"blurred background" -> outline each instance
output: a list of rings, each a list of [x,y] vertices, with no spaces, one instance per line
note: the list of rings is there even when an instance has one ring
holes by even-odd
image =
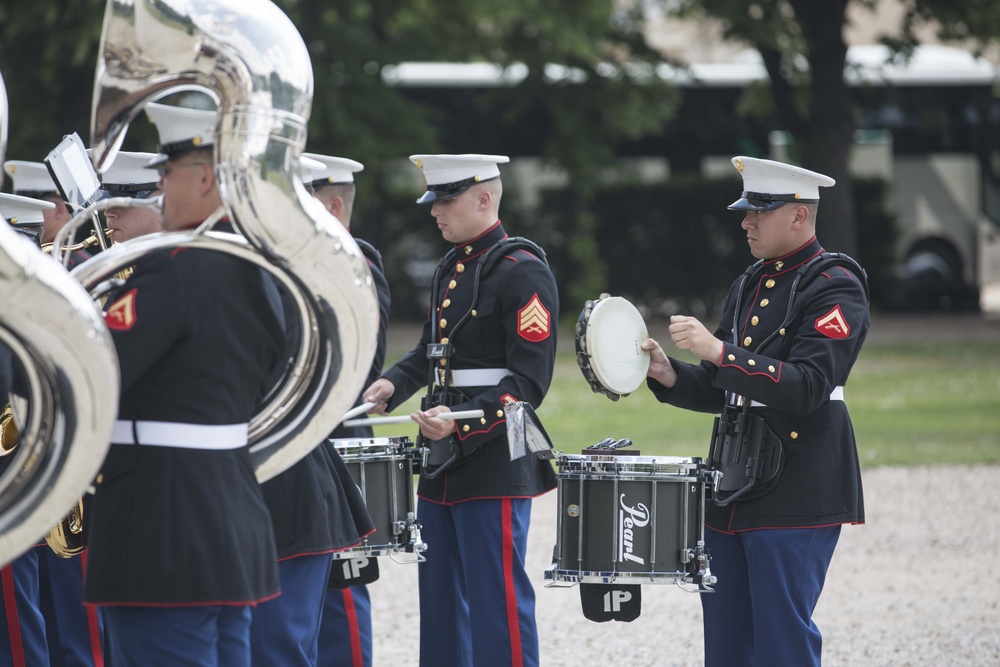
[[[792,0],[506,0],[502,3],[456,3],[451,0],[278,0],[298,27],[312,55],[316,86],[307,150],[363,161],[352,230],[382,250],[393,294],[393,321],[405,323],[424,319],[431,271],[446,248],[426,208],[415,204],[423,179],[405,157],[415,153],[496,153],[509,155],[501,215],[509,233],[529,237],[545,247],[559,283],[564,322],[574,322],[585,301],[605,291],[631,299],[652,324],[681,311],[712,320],[733,277],[751,263],[738,213],[725,210],[742,188],[729,159],[738,154],[790,161],[835,177],[839,184],[823,193],[818,233],[827,250],[847,252],[867,266],[876,312],[939,311],[1000,315],[1000,16],[995,0]],[[6,0],[0,8],[0,63],[10,99],[10,134],[7,158],[40,161],[67,134],[76,132],[89,141],[90,103],[105,0],[64,3]],[[155,150],[155,132],[137,121],[123,146],[130,150]]]

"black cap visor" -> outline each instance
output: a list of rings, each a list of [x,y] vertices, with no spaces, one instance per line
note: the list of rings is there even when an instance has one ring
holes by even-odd
[[[427,192],[418,199],[416,203],[420,204],[449,199],[459,195],[469,189],[473,184],[486,182],[500,177],[495,175],[494,177],[485,179],[478,179],[478,177],[473,177],[450,183],[431,185],[427,186]]]
[[[818,201],[817,199],[803,199],[794,194],[773,194],[749,192],[744,191],[740,199],[727,206],[729,210],[741,210],[764,211],[774,210],[788,203],[814,203]]]
[[[113,197],[126,197],[138,199],[146,199],[156,190],[158,183],[154,182],[153,183],[133,184],[113,184],[105,183],[101,185],[101,188],[106,194],[102,199]]]

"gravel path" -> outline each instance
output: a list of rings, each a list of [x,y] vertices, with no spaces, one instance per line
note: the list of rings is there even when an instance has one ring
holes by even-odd
[[[824,657],[826,665],[931,666],[955,665],[986,666],[1000,663],[1000,466],[943,467],[879,468],[864,470],[867,525],[845,527],[814,617],[824,636]],[[544,570],[550,562],[555,539],[556,495],[555,491],[534,501],[527,568],[535,584],[542,667],[626,664],[632,667],[701,665],[703,657],[700,606],[696,595],[668,585],[644,585],[642,615],[633,623],[593,623],[583,618],[577,589],[545,588]],[[375,666],[416,667],[419,622],[416,566],[381,559],[381,579],[370,587],[373,611]]]

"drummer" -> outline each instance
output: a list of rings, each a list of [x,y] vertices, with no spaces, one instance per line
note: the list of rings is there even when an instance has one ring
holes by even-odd
[[[847,257],[825,257],[815,231],[821,188],[834,185],[834,179],[793,165],[741,156],[731,160],[743,179],[743,195],[728,208],[741,212],[751,254],[759,260],[729,292],[720,325],[712,332],[694,316],[672,316],[669,331],[673,343],[703,360],[697,366],[667,357],[656,340],[648,339],[641,346],[651,354],[647,384],[659,401],[702,412],[722,412],[722,424],[735,413],[754,421],[766,438],[781,445],[785,463],[774,487],[758,497],[745,496],[724,506],[711,505],[707,512],[705,537],[718,583],[713,594],[703,595],[706,665],[820,665],[822,637],[812,617],[843,524],[864,523],[862,484],[854,436],[843,389],[871,325],[863,270]],[[826,265],[822,271],[808,272],[814,258]],[[747,447],[740,435],[758,429],[750,427],[730,438]]]
[[[555,282],[539,248],[529,242],[506,244],[507,233],[498,218],[502,187],[499,165],[510,161],[506,156],[469,154],[465,155],[415,155],[410,158],[425,178],[427,190],[417,202],[430,205],[430,213],[451,249],[436,266],[430,313],[417,346],[364,391],[364,401],[377,403],[376,413],[395,408],[435,377],[421,409],[412,415],[420,428],[419,443],[430,447],[430,460],[420,477],[418,512],[429,551],[418,569],[420,604],[420,664],[465,667],[487,665],[538,664],[538,641],[534,613],[534,591],[523,566],[532,498],[556,487],[552,466],[532,456],[510,461],[503,406],[509,401],[524,401],[537,408],[548,390],[554,367],[559,302]],[[444,412],[483,409],[483,418],[449,420],[436,418]],[[489,258],[497,258],[490,271],[482,275]]]

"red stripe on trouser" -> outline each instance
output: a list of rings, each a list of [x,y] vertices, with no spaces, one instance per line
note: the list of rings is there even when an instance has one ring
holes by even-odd
[[[345,613],[347,618],[351,651],[352,667],[363,667],[363,657],[357,613],[352,592],[349,587],[342,590]]]
[[[84,607],[86,615],[88,631],[88,635],[93,663],[94,667],[104,667],[104,662],[101,631],[98,615],[98,610],[96,606],[88,605]],[[85,577],[86,572],[87,554],[85,549],[79,556],[80,567]]]
[[[503,567],[505,583],[506,605],[513,667],[522,667],[523,663],[517,599],[513,568],[514,550],[512,522],[512,500],[504,497],[501,501],[502,513],[502,541]]]
[[[13,663],[14,667],[26,667],[26,663],[17,607],[16,598],[16,591],[12,566],[7,564],[0,571],[0,581],[2,581],[3,597],[3,602],[6,614]]]

